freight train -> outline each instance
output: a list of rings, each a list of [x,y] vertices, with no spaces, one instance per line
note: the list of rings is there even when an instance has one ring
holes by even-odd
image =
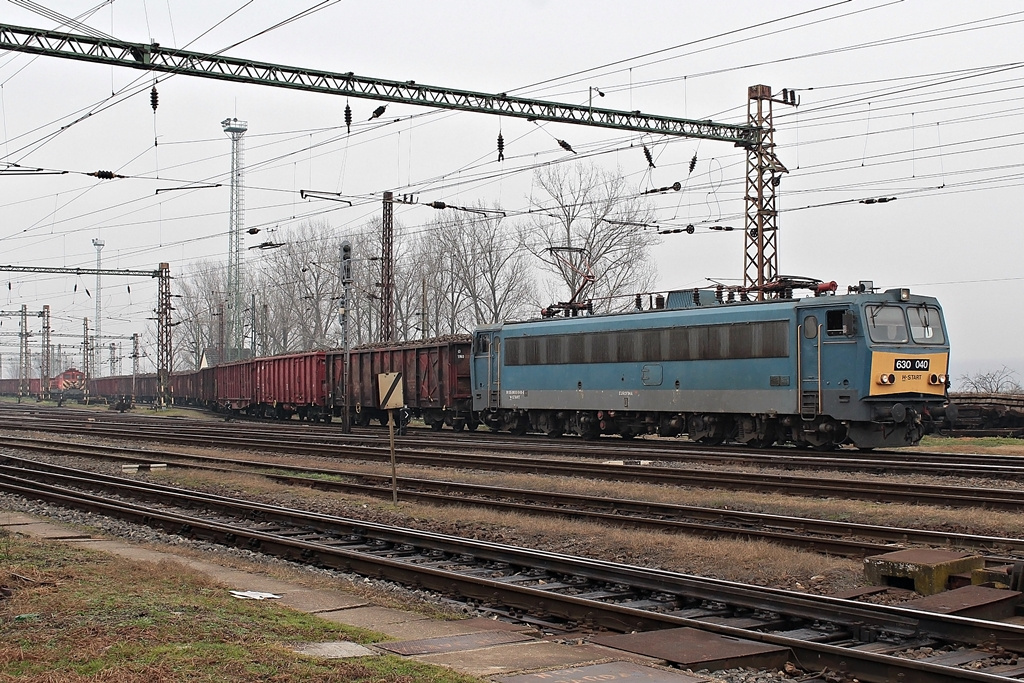
[[[48,394],[55,399],[77,399],[83,396],[85,381],[85,374],[76,368],[71,367],[49,380],[48,385]],[[28,379],[27,385],[22,387],[19,378],[6,378],[0,379],[0,395],[16,397],[20,395],[40,398],[41,381],[39,377]]]
[[[645,302],[638,296],[636,311],[597,315],[566,309],[568,315],[482,326],[469,335],[407,344],[352,349],[347,384],[344,351],[319,351],[240,361],[189,373],[173,373],[170,382],[173,401],[268,417],[332,421],[348,406],[354,424],[387,419],[379,404],[377,374],[402,371],[407,415],[422,418],[432,428],[476,429],[481,424],[497,431],[575,434],[589,439],[612,434],[626,439],[650,433],[668,437],[684,434],[701,443],[737,442],[765,448],[778,442],[824,450],[848,443],[864,449],[913,445],[944,416],[947,404],[949,343],[939,301],[904,288],[877,291],[868,281],[837,295],[835,283],[809,282],[813,296],[794,299],[789,281],[781,283],[777,297],[755,302],[722,288],[675,291]],[[155,398],[155,376],[136,377],[134,393],[128,385],[132,378],[107,377],[92,381],[92,396]]]

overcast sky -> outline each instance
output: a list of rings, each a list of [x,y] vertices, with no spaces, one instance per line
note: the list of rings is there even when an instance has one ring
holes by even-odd
[[[776,106],[778,157],[791,170],[778,189],[780,272],[838,281],[841,291],[860,280],[936,296],[944,305],[953,350],[952,375],[1010,367],[1024,373],[1023,323],[1015,316],[1024,294],[1020,207],[1024,133],[1024,5],[1010,1],[873,0],[764,2],[725,0],[716,3],[577,1],[323,2],[318,12],[266,31],[314,5],[314,0],[48,2],[47,8],[81,21],[118,39],[218,53],[261,61],[484,92],[503,92],[579,104],[730,123],[745,123],[748,85],[797,89],[800,107]],[[227,116],[245,120],[246,225],[262,229],[246,246],[262,242],[311,217],[326,219],[343,234],[357,234],[379,210],[383,190],[458,204],[487,202],[516,215],[530,205],[533,167],[584,160],[621,173],[637,192],[682,182],[683,192],[652,196],[659,224],[698,227],[694,234],[665,235],[655,251],[662,290],[742,281],[743,233],[708,230],[711,225],[743,226],[744,153],[726,143],[633,135],[615,131],[389,104],[383,117],[367,121],[378,102],[350,98],[355,123],[347,136],[343,118],[346,98],[158,74],[159,109],[150,107],[151,73],[47,57],[0,53],[0,161],[72,174],[0,177],[0,264],[71,267],[95,265],[94,238],[104,239],[103,267],[149,269],[166,260],[175,274],[197,260],[226,258],[231,144],[220,124]],[[82,316],[93,317],[93,278],[1,274],[5,309],[53,307],[55,332],[80,336]],[[155,282],[109,277],[104,280],[104,334],[132,334],[151,324]],[[0,23],[55,29],[58,24],[12,0],[0,0]],[[395,219],[412,232],[437,215],[428,207],[398,206]],[[356,196],[356,206],[300,200],[301,188]],[[155,193],[188,182],[223,183],[219,189]],[[128,179],[100,181],[84,173],[111,170]],[[506,143],[505,162],[497,163],[494,143],[500,131]],[[16,339],[0,335],[0,353],[16,353]],[[657,167],[649,171],[641,146],[651,148]],[[898,201],[867,205],[858,200],[894,196]],[[580,155],[566,154],[557,139],[567,140]],[[0,331],[17,331],[17,321],[6,318]],[[246,249],[247,262],[257,262],[263,252]]]

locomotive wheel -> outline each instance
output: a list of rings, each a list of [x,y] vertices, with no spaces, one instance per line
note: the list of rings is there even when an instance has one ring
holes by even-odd
[[[721,445],[726,440],[723,434],[713,434],[711,435],[701,437],[696,440],[700,445],[715,446]]]

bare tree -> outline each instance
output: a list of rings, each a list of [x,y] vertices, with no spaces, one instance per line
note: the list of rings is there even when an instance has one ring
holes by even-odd
[[[599,307],[609,310],[625,308],[630,302],[616,302],[615,298],[650,290],[656,280],[656,271],[649,249],[660,242],[655,231],[643,229],[651,219],[652,211],[636,190],[628,187],[620,175],[604,171],[591,164],[577,163],[572,165],[551,166],[537,171],[534,181],[543,193],[531,201],[536,216],[531,225],[532,249],[562,291],[559,295],[580,290],[587,276],[592,274],[596,278],[586,297],[594,299]]]
[[[226,296],[224,264],[210,261],[202,261],[193,264],[181,277],[175,279],[175,320],[173,352],[175,369],[191,369],[198,368],[204,351],[209,348],[220,348],[220,341],[218,332],[223,320],[223,307]]]
[[[282,352],[326,348],[337,344],[336,307],[342,291],[340,272],[340,238],[332,234],[328,222],[322,221],[305,221],[285,235],[285,246],[266,253],[262,265],[262,289],[276,293],[268,299],[274,308],[273,328],[278,331],[278,346]],[[292,331],[287,337],[284,330]]]
[[[958,379],[962,392],[971,393],[1024,394],[1024,389],[1018,381],[1016,371],[1004,366],[999,370],[971,375],[961,375]]]
[[[512,229],[502,215],[488,212],[480,205],[480,213],[453,213],[438,222],[438,242],[450,258],[453,278],[473,314],[472,324],[495,323],[507,318],[524,315],[534,294],[534,284],[523,235]]]

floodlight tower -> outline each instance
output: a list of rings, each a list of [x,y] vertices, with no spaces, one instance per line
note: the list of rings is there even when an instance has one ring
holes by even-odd
[[[226,323],[228,344],[225,361],[239,358],[244,344],[242,318],[242,270],[241,263],[244,221],[244,174],[242,138],[247,130],[247,122],[232,118],[222,121],[223,131],[229,135],[232,141],[231,172],[231,192],[229,218],[229,241],[227,282],[228,302]]]
[[[96,250],[96,263],[95,302],[94,333],[97,341],[101,339],[101,319],[101,276],[100,271],[102,267],[101,254],[102,249],[105,245],[105,241],[97,238],[93,238],[92,243]],[[101,366],[99,346],[98,343],[93,345],[95,356],[92,360],[92,365],[96,370],[97,377],[100,373]]]

